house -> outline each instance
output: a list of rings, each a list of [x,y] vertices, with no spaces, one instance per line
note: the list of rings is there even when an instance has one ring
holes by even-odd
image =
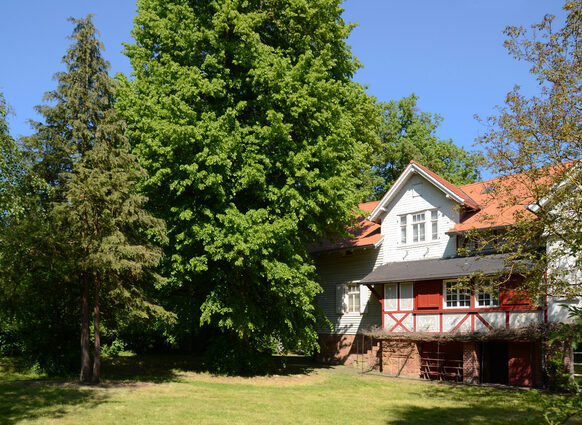
[[[523,202],[503,207],[490,194],[496,186],[510,182],[494,179],[461,186],[454,185],[412,160],[380,201],[361,204],[359,208],[369,215],[362,217],[353,237],[310,247],[324,291],[318,298],[319,304],[334,328],[320,333],[321,360],[329,362],[367,361],[389,375],[432,378],[447,378],[472,383],[487,382],[526,386],[542,386],[544,354],[542,328],[550,323],[567,320],[567,310],[562,304],[564,300],[545,299],[536,304],[515,290],[520,284],[519,276],[507,278],[505,257],[491,249],[489,255],[458,256],[458,248],[471,247],[472,240],[466,235],[470,229],[485,229],[501,232],[513,223],[515,212],[524,210],[532,200],[524,196]],[[477,273],[486,278],[506,280],[499,290],[462,287],[458,279],[469,279]]]

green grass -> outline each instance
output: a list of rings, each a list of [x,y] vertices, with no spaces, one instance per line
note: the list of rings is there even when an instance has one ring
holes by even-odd
[[[552,397],[532,390],[455,385],[384,377],[374,374],[359,375],[358,370],[346,366],[324,367],[293,359],[280,375],[247,378],[237,377],[218,377],[199,371],[199,362],[186,357],[136,357],[106,359],[103,372],[106,379],[100,386],[81,386],[71,381],[55,381],[19,373],[10,362],[0,360],[0,424],[248,424],[473,424],[542,423],[541,399]]]

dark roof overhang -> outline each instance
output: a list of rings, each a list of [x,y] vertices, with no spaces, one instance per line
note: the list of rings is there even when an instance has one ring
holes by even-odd
[[[493,255],[469,257],[461,257],[446,259],[433,259],[413,261],[394,262],[385,264],[377,268],[359,282],[365,284],[411,281],[438,279],[449,279],[472,275],[476,273],[489,274],[502,273],[509,270],[504,260],[508,257],[506,254],[493,254]]]

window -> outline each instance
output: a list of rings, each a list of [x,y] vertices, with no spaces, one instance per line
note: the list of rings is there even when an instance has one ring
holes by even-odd
[[[478,291],[476,295],[476,305],[479,307],[495,307],[499,306],[499,299],[498,295],[482,291]]]
[[[347,298],[347,313],[360,313],[360,286],[357,284],[348,284],[346,292]]]
[[[398,288],[397,284],[393,283],[394,284],[384,284],[384,311],[394,311],[398,310]]]
[[[401,215],[398,217],[400,229],[400,244],[404,245],[408,243],[420,243],[432,240],[439,240],[438,227],[438,210],[427,210],[411,214]]]
[[[431,211],[431,220],[432,236],[432,240],[437,240],[438,238],[438,213],[436,210],[432,210],[434,211]]]
[[[402,215],[404,216],[400,216],[400,220],[401,238],[401,243],[406,245],[407,241],[407,215]]]
[[[413,242],[420,242],[425,241],[425,213],[412,214],[412,224]]]
[[[400,284],[400,310],[413,310],[413,282],[404,282]]]
[[[454,281],[446,281],[445,284],[445,306],[449,308],[460,307],[470,307],[470,291],[466,289],[457,288],[458,282]]]

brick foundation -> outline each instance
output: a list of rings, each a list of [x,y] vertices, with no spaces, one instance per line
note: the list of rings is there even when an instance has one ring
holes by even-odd
[[[477,343],[473,342],[463,342],[463,382],[467,383],[476,384],[480,383],[480,371],[479,358],[477,350]]]
[[[420,377],[420,363],[421,361],[418,343],[413,341],[401,341],[390,339],[392,340],[382,340],[380,344],[381,348],[381,369],[383,373],[392,376],[401,376],[415,378]]]
[[[364,360],[369,368],[378,368],[380,363],[378,359],[379,353],[378,343],[376,343],[369,337],[362,338],[362,335],[348,335],[326,334],[320,334],[319,338],[320,352],[317,356],[317,360],[324,363],[339,364],[353,364]]]

